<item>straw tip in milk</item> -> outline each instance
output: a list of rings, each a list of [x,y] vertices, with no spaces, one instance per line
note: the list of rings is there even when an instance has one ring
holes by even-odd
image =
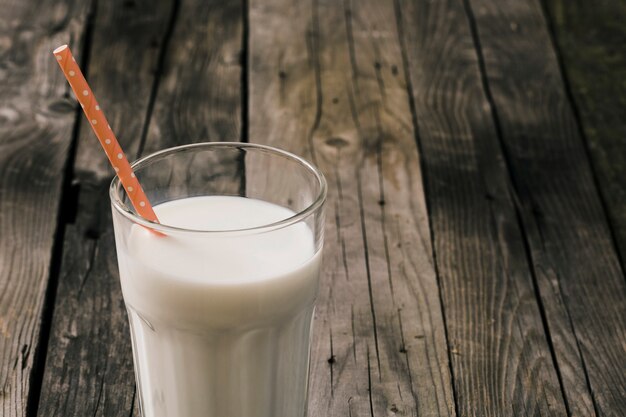
[[[56,48],[53,52],[54,54],[59,53],[68,48],[68,47],[67,43]]]

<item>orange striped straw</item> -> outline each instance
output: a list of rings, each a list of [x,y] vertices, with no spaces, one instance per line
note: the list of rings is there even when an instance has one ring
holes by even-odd
[[[107,121],[103,112],[98,104],[94,95],[67,45],[62,45],[54,50],[53,52],[67,80],[75,94],[92,128],[129,197],[137,213],[148,220],[158,223],[157,217],[116,138]]]

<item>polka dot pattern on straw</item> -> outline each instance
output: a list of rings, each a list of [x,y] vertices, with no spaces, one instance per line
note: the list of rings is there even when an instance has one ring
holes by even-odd
[[[81,71],[72,55],[70,48],[64,44],[53,52],[67,80],[71,87],[105,152],[127,193],[137,213],[148,220],[159,223],[157,217],[120,146]]]

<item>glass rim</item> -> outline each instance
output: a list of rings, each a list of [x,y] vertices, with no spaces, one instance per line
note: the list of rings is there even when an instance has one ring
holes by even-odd
[[[109,187],[109,195],[112,205],[116,211],[134,223],[167,234],[193,234],[199,236],[205,235],[216,236],[230,236],[253,233],[262,233],[284,228],[304,220],[318,210],[326,200],[327,192],[327,183],[325,177],[319,169],[305,159],[287,151],[266,145],[244,142],[200,142],[172,147],[157,151],[141,158],[131,163],[133,171],[140,170],[148,164],[156,159],[186,150],[198,148],[224,148],[251,149],[263,151],[282,156],[294,161],[314,175],[319,186],[319,190],[316,197],[312,203],[292,216],[278,221],[253,227],[227,230],[203,230],[183,228],[157,223],[147,219],[135,213],[122,201],[121,194],[123,187],[118,176],[114,176]]]

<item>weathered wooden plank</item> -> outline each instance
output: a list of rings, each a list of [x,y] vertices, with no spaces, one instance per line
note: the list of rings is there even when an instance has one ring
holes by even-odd
[[[418,140],[423,153],[424,173],[434,245],[449,340],[458,412],[462,416],[545,415],[566,415],[566,410],[557,374],[545,333],[525,249],[523,234],[519,227],[507,177],[507,167],[501,150],[487,99],[483,91],[478,57],[463,1],[401,1],[397,2],[418,130]]]
[[[588,144],[593,166],[606,206],[612,229],[621,257],[623,269],[626,256],[626,161],[626,121],[623,114],[626,104],[626,86],[623,81],[626,77],[626,25],[626,3],[612,0],[597,0],[593,2],[577,2],[558,0],[546,0],[545,4],[568,81],[568,86],[575,101],[583,132]]]
[[[83,32],[89,2],[2,0],[0,4],[0,96],[0,243],[0,415],[10,417],[24,417],[33,403],[28,401],[32,393],[38,390],[37,374],[42,320],[51,264],[66,161],[72,137],[72,126],[75,119],[74,107],[68,99],[68,88],[51,53],[55,47],[71,38],[80,50],[79,38]]]
[[[91,129],[86,123],[81,123],[76,159],[74,165],[74,191],[79,194],[76,220],[67,225],[63,245],[63,256],[38,415],[44,416],[126,416],[132,411],[135,394],[135,388],[129,332],[119,281],[112,230],[108,186],[113,172]],[[98,3],[94,13],[87,78],[129,158],[135,158],[140,145],[161,49],[166,41],[168,23],[174,12],[174,0],[128,2],[118,0]]]
[[[390,415],[451,416],[455,414],[445,335],[434,266],[419,163],[392,1],[336,2],[319,1],[303,2],[254,0],[250,4],[249,72],[250,134],[251,141],[279,146],[311,159],[326,173],[329,184],[324,268],[313,337],[309,412],[310,416],[377,416]]]
[[[158,93],[142,153],[146,154],[168,147],[196,142],[211,141],[239,141],[241,134],[241,80],[241,61],[243,42],[243,13],[241,0],[182,0],[170,47],[165,58],[163,78],[159,86]]]
[[[469,0],[484,61],[484,71],[501,129],[501,139],[512,176],[512,184],[526,236],[549,327],[555,346],[557,361],[562,372],[566,397],[572,413],[588,416],[593,414],[593,408],[598,415],[623,415],[626,405],[626,284],[576,121],[567,97],[544,17],[538,0]],[[593,407],[581,396],[585,378],[591,388]],[[582,356],[582,369],[571,366]],[[570,340],[572,333],[575,339],[573,344]]]
[[[546,6],[572,94],[578,110],[583,131],[588,144],[594,168],[607,209],[611,227],[619,250],[623,269],[626,256],[626,188],[624,180],[626,176],[626,140],[626,122],[623,117],[626,106],[626,86],[623,81],[626,77],[626,26],[626,3],[607,0],[590,2],[578,1],[545,0]]]
[[[131,413],[135,395],[135,389],[130,342],[126,315],[119,286],[112,231],[110,229],[110,213],[106,182],[80,182],[80,201],[76,222],[66,228],[62,266],[53,324],[38,415],[43,416],[126,416]]]

